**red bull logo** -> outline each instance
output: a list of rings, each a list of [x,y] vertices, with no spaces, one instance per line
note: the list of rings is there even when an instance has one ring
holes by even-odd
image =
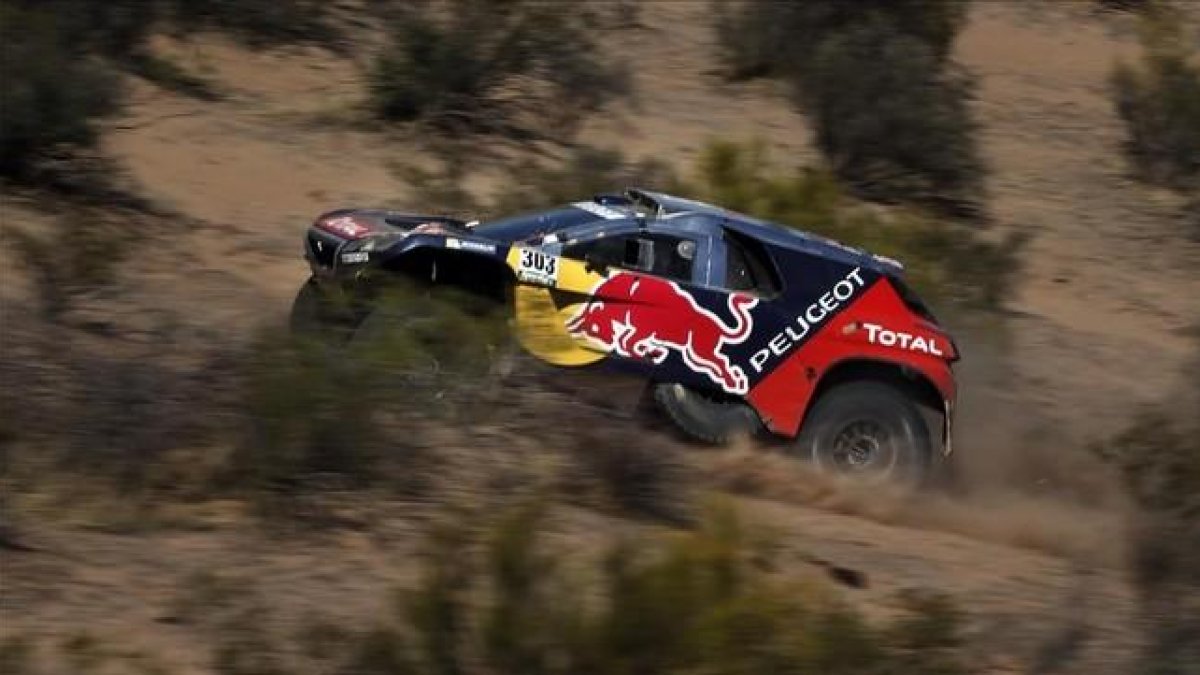
[[[672,350],[678,352],[689,369],[705,375],[728,392],[741,395],[748,391],[748,378],[740,366],[732,364],[723,350],[726,345],[743,343],[749,336],[754,325],[750,311],[759,301],[754,297],[733,293],[728,296],[728,307],[735,320],[729,326],[718,316],[698,304],[693,296],[674,282],[628,273],[616,273],[592,288],[593,299],[565,324],[568,331],[607,351],[626,357],[662,363]]]

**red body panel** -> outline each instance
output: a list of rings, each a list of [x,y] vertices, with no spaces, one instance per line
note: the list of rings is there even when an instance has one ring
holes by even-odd
[[[820,329],[812,339],[791,355],[749,391],[747,398],[759,413],[767,427],[775,433],[792,436],[798,432],[814,392],[825,375],[838,364],[851,360],[870,360],[901,365],[921,374],[935,386],[945,400],[952,403],[957,395],[950,363],[957,357],[953,343],[946,334],[908,309],[889,282],[881,279],[848,307]]]

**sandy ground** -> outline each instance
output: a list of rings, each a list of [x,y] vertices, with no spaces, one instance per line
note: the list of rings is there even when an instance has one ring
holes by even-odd
[[[978,114],[991,175],[988,185],[997,235],[1016,228],[1033,234],[1011,319],[1011,358],[979,348],[979,388],[962,452],[993,453],[982,464],[1037,460],[1030,471],[1074,472],[1068,450],[1120,427],[1132,407],[1170,392],[1189,347],[1186,329],[1200,318],[1200,246],[1182,241],[1174,197],[1131,181],[1119,150],[1122,130],[1106,96],[1105,79],[1114,60],[1137,53],[1128,25],[1094,16],[1077,6],[977,1],[956,55],[980,76]],[[317,212],[348,204],[405,204],[407,187],[389,168],[396,162],[421,161],[420,151],[408,141],[351,125],[364,86],[357,63],[316,50],[247,51],[207,37],[191,44],[164,46],[218,82],[227,98],[217,103],[196,102],[136,83],[129,112],[106,133],[104,143],[149,196],[197,221],[194,227],[165,236],[154,250],[132,259],[124,288],[145,311],[186,309],[187,320],[226,332],[284,317],[292,294],[308,274],[299,252],[299,234]],[[968,515],[949,520],[897,502],[892,509],[806,499],[744,500],[745,512],[782,533],[784,545],[867,571],[873,584],[852,598],[867,608],[883,606],[893,591],[911,586],[949,590],[972,615],[970,631],[995,638],[995,652],[979,654],[980,664],[995,672],[1127,673],[1135,642],[1132,592],[1123,579],[1121,551],[1043,545],[1046,536],[1006,535],[1027,521],[1087,519],[1085,542],[1120,517],[1118,508],[1101,499],[1097,512],[1057,510],[1052,495],[1038,508],[1007,508],[1003,490],[976,510],[948,504]],[[253,575],[262,595],[283,614],[297,615],[312,607],[360,616],[382,608],[390,588],[411,578],[412,538],[398,519],[387,537],[348,533],[314,541],[265,539],[236,525],[126,534],[50,529],[36,535],[52,554],[3,554],[0,635],[18,630],[58,638],[84,628],[123,638],[189,672],[206,672],[207,658],[191,640],[193,627],[169,617],[196,571]],[[766,138],[780,162],[802,165],[815,159],[804,120],[770,83],[724,84],[712,71],[716,46],[704,23],[706,2],[663,2],[644,5],[642,25],[621,36],[636,79],[637,99],[617,104],[585,125],[580,139],[686,167],[709,138]],[[32,217],[28,206],[6,203],[4,219]],[[1056,671],[1064,654],[1075,660]],[[485,167],[481,188],[492,186]]]

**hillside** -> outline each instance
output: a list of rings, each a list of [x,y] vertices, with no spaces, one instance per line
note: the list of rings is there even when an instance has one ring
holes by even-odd
[[[966,335],[959,445],[966,486],[961,494],[913,496],[863,492],[744,449],[707,452],[662,439],[685,455],[688,467],[731,491],[746,521],[775,532],[784,578],[814,578],[813,557],[861,571],[871,580],[866,589],[845,591],[848,601],[871,616],[890,614],[895,591],[926,587],[948,592],[966,613],[967,652],[980,672],[1128,673],[1140,641],[1135,591],[1127,577],[1126,498],[1086,446],[1124,427],[1136,407],[1161,400],[1180,386],[1200,315],[1200,244],[1183,237],[1178,196],[1134,181],[1120,151],[1124,132],[1105,88],[1112,63],[1138,54],[1132,19],[1074,4],[976,1],[954,55],[981,78],[974,110],[981,125],[992,238],[1017,230],[1031,235],[1005,316]],[[153,242],[124,262],[114,291],[87,296],[78,314],[104,317],[110,336],[145,345],[159,322],[183,327],[196,343],[214,348],[250,340],[263,325],[280,325],[308,271],[300,255],[300,233],[315,214],[342,205],[420,206],[398,167],[436,165],[438,160],[414,132],[363,123],[363,57],[303,45],[253,51],[221,35],[201,34],[182,39],[156,37],[155,49],[212,81],[223,96],[214,102],[188,98],[130,76],[130,105],[105,127],[101,146],[143,195],[176,215],[146,233]],[[268,606],[270,631],[291,636],[315,616],[346,623],[385,611],[394,588],[415,582],[423,528],[439,516],[422,501],[368,507],[369,496],[344,496],[352,527],[316,533],[265,533],[232,502],[190,504],[146,524],[128,524],[129,515],[80,504],[45,508],[54,517],[17,519],[37,553],[0,551],[0,641],[16,635],[61,645],[85,630],[120,648],[110,663],[188,673],[212,672],[204,630],[181,617],[189,598],[213,592],[204,575],[232,580],[231,606]],[[578,142],[621,149],[630,159],[655,158],[686,172],[709,140],[761,138],[781,165],[818,163],[806,120],[771,81],[728,83],[717,74],[707,1],[644,3],[636,25],[605,29],[606,44],[628,64],[635,93],[585,120]],[[552,539],[589,550],[613,536],[668,528],[570,505],[554,511]],[[504,190],[513,159],[562,156],[565,149],[548,144],[526,147],[493,139],[481,142],[466,185],[481,197]],[[7,245],[0,254],[0,300],[9,319],[28,314],[33,290]],[[48,214],[25,190],[0,195],[4,228],[48,228]],[[448,453],[488,438],[500,448],[513,440],[485,427],[477,435],[446,433]],[[67,350],[97,340],[64,341]]]

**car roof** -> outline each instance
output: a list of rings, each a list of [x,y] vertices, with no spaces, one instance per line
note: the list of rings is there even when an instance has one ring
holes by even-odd
[[[614,227],[639,218],[645,218],[661,230],[677,227],[682,231],[710,230],[715,233],[723,228],[760,241],[769,245],[798,251],[886,273],[899,273],[904,267],[898,262],[807,231],[756,218],[715,205],[674,195],[631,187],[623,193],[599,194],[590,199],[482,223],[476,228],[481,236],[511,243],[538,234],[546,234],[602,222],[610,222]]]
[[[896,273],[903,270],[903,265],[897,261],[803,230],[760,219],[708,203],[667,194],[631,188],[628,192],[635,202],[657,210],[657,220],[670,220],[686,213],[705,214],[720,219],[722,227],[771,245],[804,252],[856,265],[860,265],[886,273]]]

